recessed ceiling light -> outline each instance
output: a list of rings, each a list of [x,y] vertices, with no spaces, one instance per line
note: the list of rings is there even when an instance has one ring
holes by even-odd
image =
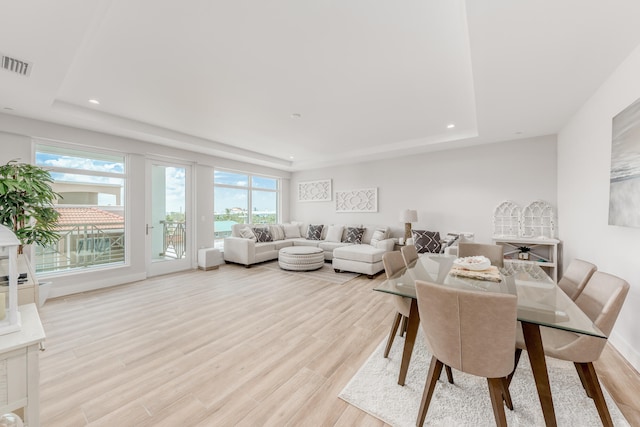
[[[301,118],[301,114],[299,113],[293,113],[292,115],[291,113],[291,118],[296,119],[297,119]]]
[[[455,124],[453,123],[451,123],[447,125],[447,128],[450,129],[455,128]]]
[[[520,131],[515,132],[516,135],[520,135],[524,132]]]
[[[289,159],[293,160],[294,158],[294,156],[289,156]]]
[[[88,102],[95,105],[99,105],[101,103],[96,99],[90,99]]]

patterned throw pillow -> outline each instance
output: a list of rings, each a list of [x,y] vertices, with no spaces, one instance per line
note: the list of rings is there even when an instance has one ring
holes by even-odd
[[[364,228],[348,227],[346,231],[346,237],[344,241],[345,243],[361,244],[363,235],[365,230]]]
[[[257,227],[253,229],[253,231],[256,236],[257,242],[269,242],[273,241],[272,236],[268,228],[263,228]]]
[[[412,236],[414,240],[414,244],[418,253],[423,253],[427,252],[434,253],[439,253],[441,248],[440,240],[440,236],[439,232],[434,232],[422,230],[412,230]]]
[[[321,240],[322,230],[323,232],[323,225],[309,225],[307,232],[307,237],[306,235],[307,240]]]
[[[248,239],[252,239],[254,240],[257,238],[256,237],[253,231],[250,227],[246,226],[239,230],[240,237]]]

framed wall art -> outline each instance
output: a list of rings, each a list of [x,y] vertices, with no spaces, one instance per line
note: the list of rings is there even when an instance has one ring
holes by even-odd
[[[322,180],[302,182],[298,183],[298,201],[303,202],[318,202],[331,201],[332,197],[332,184],[330,179],[326,180]]]
[[[377,188],[369,188],[367,189],[361,189],[345,191],[336,191],[335,198],[336,196],[336,212],[377,212]]]

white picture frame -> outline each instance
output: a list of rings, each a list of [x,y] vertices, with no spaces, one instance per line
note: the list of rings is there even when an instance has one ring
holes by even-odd
[[[377,187],[375,188],[369,188],[344,191],[336,191],[335,197],[336,205],[336,212],[378,212]]]
[[[299,182],[298,185],[298,202],[324,202],[332,200],[332,182],[330,178],[326,180],[322,180]]]

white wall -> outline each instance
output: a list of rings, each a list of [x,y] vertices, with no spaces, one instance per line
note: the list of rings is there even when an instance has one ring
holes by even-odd
[[[491,241],[494,209],[504,200],[512,200],[523,207],[535,200],[544,200],[556,206],[556,140],[554,135],[416,155],[408,157],[293,173],[291,181],[291,219],[308,223],[337,224],[353,223],[382,224],[392,226],[395,236],[403,235],[404,226],[399,220],[400,212],[405,209],[417,209],[419,222],[413,225],[413,229],[424,229],[446,233],[452,231],[470,231],[476,233],[476,241],[487,242]],[[378,187],[378,213],[335,213],[335,196],[332,202],[297,202],[297,182],[308,181],[332,178],[333,191]]]
[[[631,289],[611,337],[610,341],[633,365],[636,369],[640,370],[640,283],[640,229],[608,225],[609,185],[612,127],[612,118],[640,97],[640,45],[619,67],[592,97],[566,125],[558,135],[558,197],[561,238],[565,243],[565,261],[575,258],[589,260],[597,265],[599,270],[620,276],[630,283]]]
[[[143,142],[125,138],[34,120],[26,119],[0,113],[0,164],[13,159],[19,159],[24,162],[32,162],[32,138],[47,139],[103,149],[109,149],[129,154],[127,198],[127,220],[130,232],[127,245],[129,260],[129,265],[86,272],[82,271],[48,276],[45,280],[53,282],[51,296],[53,297],[140,280],[146,278],[145,226],[146,222],[145,209],[145,179],[146,159],[151,156],[179,160],[193,165],[195,213],[196,220],[194,225],[195,241],[192,249],[213,246],[213,167],[249,172],[282,178],[283,191],[286,196],[289,192],[288,180],[291,173],[273,169]],[[283,209],[289,209],[286,197],[282,203]],[[192,266],[196,267],[195,249]],[[289,216],[286,210],[284,220]]]

